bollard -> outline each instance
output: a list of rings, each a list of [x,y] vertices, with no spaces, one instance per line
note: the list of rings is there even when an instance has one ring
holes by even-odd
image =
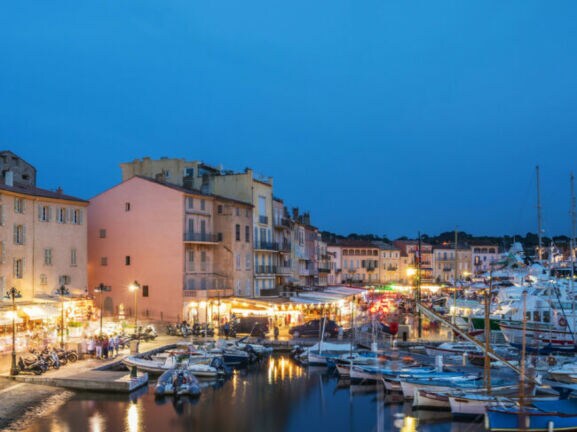
[[[132,366],[130,376],[132,378],[137,378],[137,370],[136,366]]]

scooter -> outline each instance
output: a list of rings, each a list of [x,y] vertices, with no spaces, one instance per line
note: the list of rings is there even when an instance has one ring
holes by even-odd
[[[31,373],[37,375],[41,375],[45,370],[40,361],[36,360],[27,359],[26,361],[20,356],[18,363],[18,373]]]

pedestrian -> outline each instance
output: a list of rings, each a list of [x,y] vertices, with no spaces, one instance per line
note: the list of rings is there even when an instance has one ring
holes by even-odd
[[[101,337],[97,337],[95,343],[95,356],[97,359],[101,359],[102,357],[102,339]]]
[[[104,359],[108,359],[109,344],[109,340],[107,336],[104,336],[102,344],[102,354]]]
[[[109,353],[111,357],[115,357],[114,351],[115,349],[115,338],[113,334],[109,339]]]
[[[225,322],[224,325],[224,330],[225,338],[228,339],[230,331],[230,324],[227,322]]]
[[[277,340],[278,340],[279,334],[279,330],[278,326],[275,325],[274,328],[274,339]]]
[[[89,357],[93,358],[95,354],[95,341],[94,336],[91,336],[88,340],[87,346],[87,350]]]

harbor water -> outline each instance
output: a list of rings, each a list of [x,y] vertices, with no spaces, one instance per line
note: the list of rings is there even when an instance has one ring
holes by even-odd
[[[238,370],[226,381],[204,383],[201,396],[194,400],[183,398],[155,398],[153,383],[130,396],[99,393],[77,393],[59,406],[31,419],[18,429],[29,432],[59,432],[88,431],[92,432],[223,431],[279,432],[328,431],[483,431],[483,422],[456,423],[451,421],[450,412],[412,411],[410,403],[400,401],[398,396],[387,395],[375,386],[350,386],[322,368],[302,367],[287,357],[274,356],[259,365],[254,365],[246,370]]]

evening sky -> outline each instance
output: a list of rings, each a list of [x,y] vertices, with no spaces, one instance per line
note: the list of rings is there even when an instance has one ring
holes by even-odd
[[[166,0],[36,1],[21,0],[0,5],[0,148],[14,151],[39,169],[39,186],[51,189],[62,186],[66,193],[88,199],[120,181],[119,163],[142,157],[181,157],[240,171],[247,167],[274,178],[276,195],[292,206],[312,211],[312,222],[320,228],[345,234],[350,232],[414,236],[418,229],[431,235],[458,228],[474,234],[513,234],[536,230],[536,196],[535,165],[541,165],[544,234],[569,234],[569,172],[577,168],[577,1],[448,1],[330,0],[280,2],[275,0],[217,1]]]

